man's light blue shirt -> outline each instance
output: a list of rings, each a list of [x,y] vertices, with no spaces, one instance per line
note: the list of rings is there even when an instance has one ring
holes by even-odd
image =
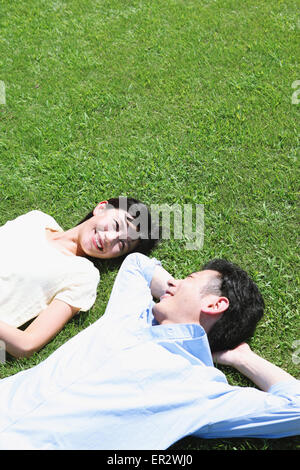
[[[103,317],[63,345],[47,359],[35,367],[0,381],[0,449],[165,449],[186,435],[194,435],[202,438],[235,437],[255,437],[276,438],[300,434],[300,384],[298,380],[278,383],[266,393],[250,387],[235,387],[229,385],[223,373],[214,367],[206,334],[198,324],[157,325],[152,314],[153,300],[149,289],[154,269],[160,262],[140,254],[130,254],[125,260],[118,273],[106,311]]]

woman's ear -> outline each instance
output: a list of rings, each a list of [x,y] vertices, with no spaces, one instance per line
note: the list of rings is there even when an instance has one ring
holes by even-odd
[[[93,215],[97,215],[99,212],[100,211],[106,208],[106,206],[108,203],[108,201],[103,201],[99,203],[98,203],[96,207],[95,207],[93,211]]]

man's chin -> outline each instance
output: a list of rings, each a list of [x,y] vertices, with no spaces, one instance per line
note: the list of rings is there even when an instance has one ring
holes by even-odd
[[[166,293],[164,294],[160,297],[160,302],[165,299],[172,296],[170,295],[172,294]]]
[[[159,307],[160,301],[156,304],[155,304],[152,310],[152,313],[156,321],[159,323],[161,322],[162,314],[161,315]]]

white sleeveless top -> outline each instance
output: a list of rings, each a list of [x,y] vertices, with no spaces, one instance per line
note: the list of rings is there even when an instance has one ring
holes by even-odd
[[[46,228],[63,231],[52,217],[40,211],[32,211],[0,226],[0,320],[16,327],[20,326],[37,316],[42,310],[46,308],[53,299],[58,299],[83,311],[89,310],[94,303],[96,298],[97,288],[100,278],[99,272],[89,260],[83,257],[63,254],[49,243],[46,237]]]

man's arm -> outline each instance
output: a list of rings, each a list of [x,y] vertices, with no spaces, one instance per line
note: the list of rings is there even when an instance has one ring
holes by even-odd
[[[278,438],[298,435],[300,431],[300,382],[286,372],[255,354],[245,342],[233,350],[220,352],[213,355],[214,360],[219,364],[233,367],[253,381],[261,390],[254,387],[245,387],[233,386],[218,381],[214,382],[213,397],[206,402],[206,412],[209,417],[209,424],[202,426],[195,432],[196,436],[204,438],[243,438],[247,437],[256,438]],[[203,411],[203,402],[199,399],[199,421],[201,422]]]
[[[248,344],[244,343],[232,350],[216,353],[212,356],[217,363],[230,366],[236,369],[248,378],[263,391],[267,391],[274,385],[279,382],[293,380],[294,378],[289,374],[280,368],[254,353],[250,348]]]
[[[161,266],[156,266],[154,270],[153,275],[150,286],[152,296],[157,299],[161,299],[159,298],[165,293],[167,288],[168,288],[168,281],[172,279],[174,277]]]
[[[122,317],[130,317],[134,318],[142,312],[153,301],[153,297],[158,299],[164,292],[167,287],[167,280],[172,277],[167,272],[161,265],[157,259],[148,257],[140,253],[131,253],[125,259],[120,268],[113,286],[109,301],[105,312],[105,316],[116,315],[119,321]]]

